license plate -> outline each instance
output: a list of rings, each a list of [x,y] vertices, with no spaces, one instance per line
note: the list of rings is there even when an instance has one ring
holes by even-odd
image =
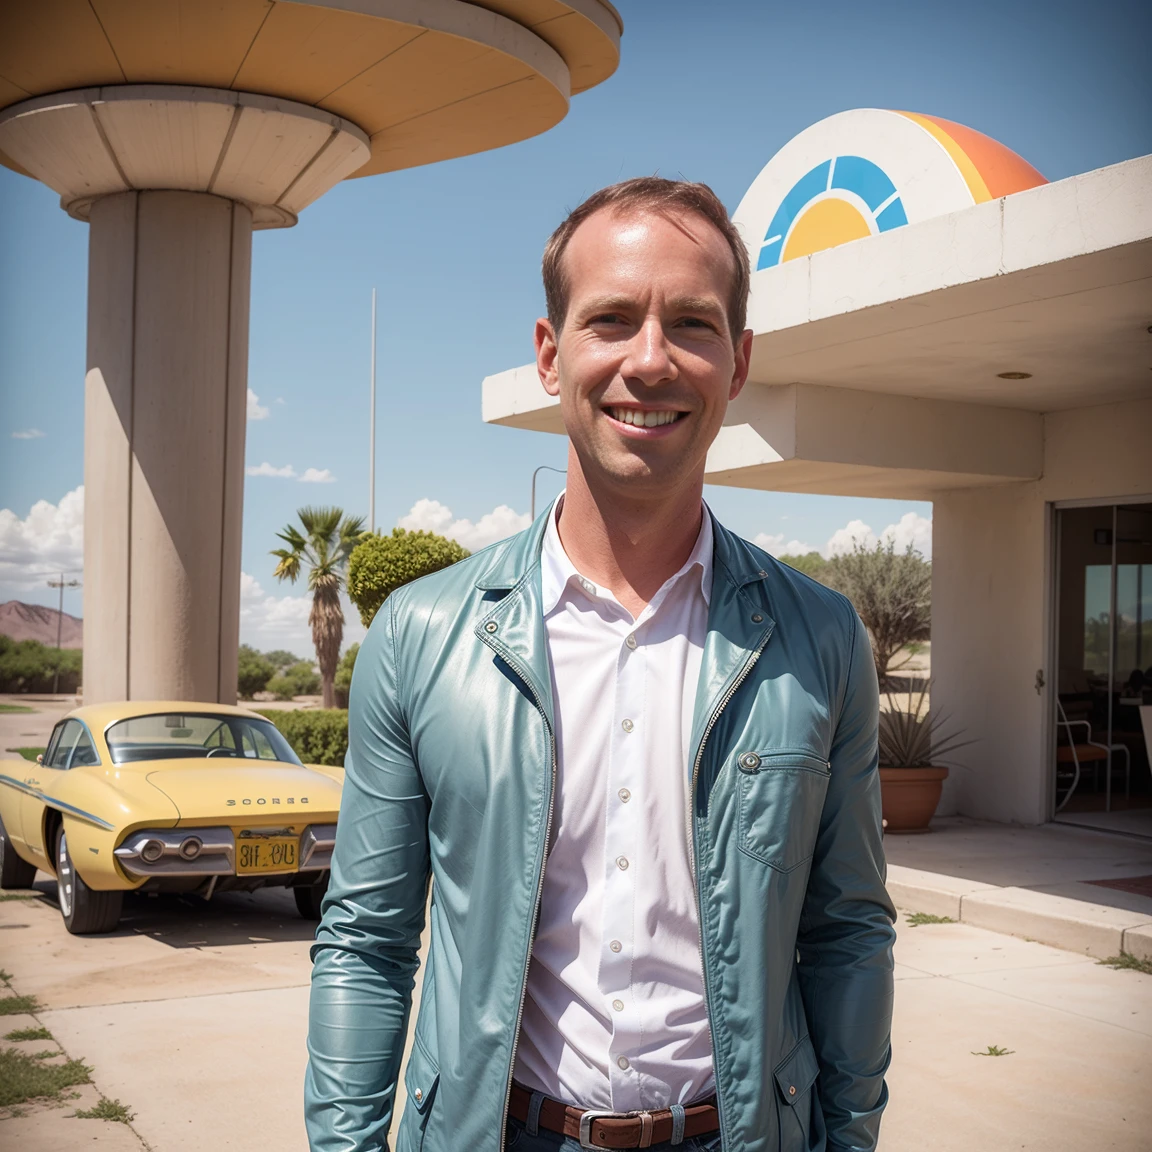
[[[237,873],[243,874],[296,871],[298,866],[298,836],[239,839],[237,843]]]

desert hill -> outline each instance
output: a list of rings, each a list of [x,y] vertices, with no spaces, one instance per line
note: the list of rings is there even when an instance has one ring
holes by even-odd
[[[15,640],[35,640],[50,646],[55,646],[59,613],[54,609],[38,605],[32,605],[13,600],[0,604],[0,634]],[[82,619],[63,613],[60,628],[60,642],[62,648],[80,648],[82,644]]]

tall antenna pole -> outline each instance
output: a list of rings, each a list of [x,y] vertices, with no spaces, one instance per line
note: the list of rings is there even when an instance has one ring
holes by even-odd
[[[376,452],[376,384],[377,380],[376,363],[377,331],[377,290],[373,287],[371,309],[372,316],[371,325],[371,345],[370,424],[369,511],[369,532],[375,532],[375,497],[376,491],[375,474]]]

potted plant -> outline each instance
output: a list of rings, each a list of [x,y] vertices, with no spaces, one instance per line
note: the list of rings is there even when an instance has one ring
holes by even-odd
[[[947,718],[942,715],[932,715],[926,705],[929,697],[930,681],[924,681],[918,693],[909,693],[908,708],[891,691],[887,691],[888,707],[879,717],[879,766],[885,831],[889,833],[923,833],[929,831],[929,823],[939,803],[943,784],[949,773],[944,757],[972,741],[962,739],[959,730],[947,730]]]

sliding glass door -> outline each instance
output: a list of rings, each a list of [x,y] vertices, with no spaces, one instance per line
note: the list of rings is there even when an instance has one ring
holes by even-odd
[[[1152,836],[1152,778],[1149,767],[1149,747],[1152,742],[1152,502],[1058,509],[1057,518],[1056,643],[1057,692],[1055,760],[1056,819]]]

